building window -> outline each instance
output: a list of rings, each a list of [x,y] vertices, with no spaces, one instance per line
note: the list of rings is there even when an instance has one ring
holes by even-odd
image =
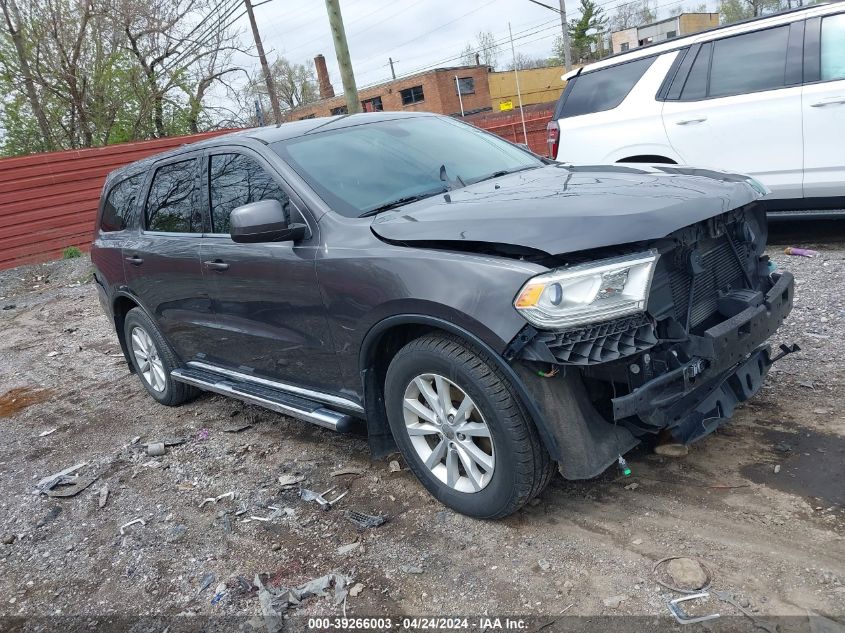
[[[456,93],[459,89],[460,95],[467,95],[475,93],[474,86],[474,77],[462,77],[457,79]]]
[[[424,96],[423,87],[419,85],[400,91],[403,105],[409,105],[424,101]]]
[[[652,44],[653,40],[653,38],[652,37],[649,37],[639,40],[639,46],[646,46]]]
[[[666,34],[666,38],[669,39],[673,39],[673,38],[677,37],[677,32],[673,30],[674,31],[668,31]]]
[[[373,98],[365,100],[361,102],[363,111],[366,112],[379,112],[384,110],[381,95]]]
[[[330,112],[332,116],[342,115],[348,113],[348,110],[346,105],[345,105],[334,108],[332,108]]]
[[[627,42],[622,42],[620,46],[620,51],[623,52],[628,51],[629,49],[629,43]]]

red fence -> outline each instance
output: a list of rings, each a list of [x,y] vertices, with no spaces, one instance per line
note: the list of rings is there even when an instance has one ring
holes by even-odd
[[[23,264],[59,258],[66,247],[74,246],[87,250],[93,235],[95,216],[104,180],[109,172],[133,161],[189,143],[223,133],[218,131],[190,136],[175,137],[96,148],[46,153],[0,160],[0,270]],[[467,118],[475,125],[517,143],[525,143],[519,112],[511,113],[488,113]],[[529,147],[538,154],[546,155],[546,125],[551,117],[552,111],[526,108],[526,127]]]
[[[46,153],[0,160],[0,270],[26,263],[45,261],[60,257],[64,248],[71,246],[87,249],[92,238],[96,212],[101,191],[106,175],[118,167],[157,153],[222,133],[217,131],[202,134],[115,145],[106,147]]]
[[[523,130],[521,117],[518,111],[514,111],[507,114],[488,115],[471,119],[470,122],[479,127],[516,143],[526,143],[526,135],[529,148],[534,152],[543,156],[548,156],[547,135],[546,127],[552,116],[552,110],[534,110],[525,112],[525,134]]]

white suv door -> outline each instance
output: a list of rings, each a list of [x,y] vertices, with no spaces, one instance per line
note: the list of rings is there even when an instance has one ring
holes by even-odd
[[[845,13],[808,20],[805,50],[805,83],[802,96],[803,106],[804,163],[804,196],[809,197],[845,197],[845,82]]]
[[[711,167],[752,175],[770,188],[776,198],[801,198],[802,189],[803,145],[802,140],[800,50],[803,21],[798,25],[784,25],[725,38],[692,47],[686,55],[694,55],[686,77],[675,78],[671,92],[662,109],[664,124],[670,143],[685,164]]]

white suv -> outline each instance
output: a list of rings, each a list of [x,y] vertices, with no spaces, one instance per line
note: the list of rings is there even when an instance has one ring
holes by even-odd
[[[842,209],[845,205],[845,2],[804,8],[718,28],[617,55],[564,75],[569,80],[549,127],[550,156],[560,161],[582,164],[629,162],[672,163],[714,168],[751,175],[772,190],[767,198],[769,209]]]

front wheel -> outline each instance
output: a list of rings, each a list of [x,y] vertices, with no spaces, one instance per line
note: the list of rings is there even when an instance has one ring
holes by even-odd
[[[393,435],[410,468],[432,494],[444,504],[463,514],[478,518],[501,518],[514,512],[543,490],[554,472],[554,464],[540,441],[536,429],[519,402],[508,381],[484,355],[475,351],[458,338],[445,335],[431,335],[414,340],[403,347],[392,360],[387,372],[385,387],[385,403]]]

